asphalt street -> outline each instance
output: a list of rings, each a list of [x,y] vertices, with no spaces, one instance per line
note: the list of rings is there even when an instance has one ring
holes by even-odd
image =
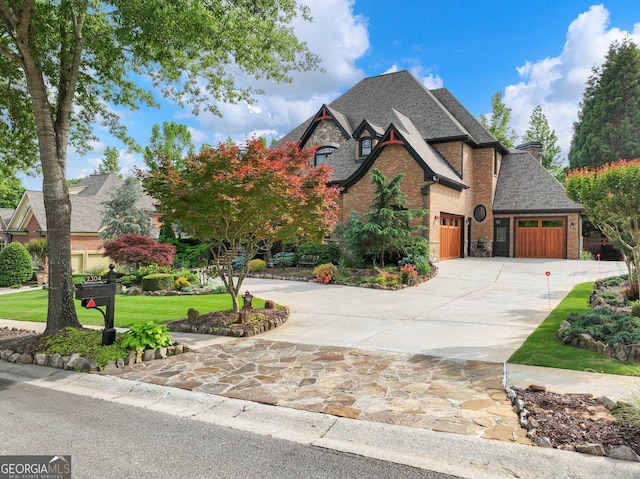
[[[72,455],[72,478],[77,479],[124,479],[145,477],[162,478],[203,478],[320,479],[343,478],[451,479],[455,477],[408,466],[246,432],[150,410],[52,390],[0,379],[0,409],[2,413],[0,424],[0,455]]]

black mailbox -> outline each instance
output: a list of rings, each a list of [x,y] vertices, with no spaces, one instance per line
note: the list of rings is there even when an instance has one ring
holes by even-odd
[[[81,299],[81,305],[86,308],[90,308],[100,306],[108,306],[110,298],[115,292],[114,284],[103,282],[83,282],[85,283],[78,284],[76,288],[76,299]]]
[[[114,312],[115,294],[116,282],[115,284],[116,275],[113,264],[109,265],[110,270],[105,281],[86,281],[76,286],[76,299],[81,300],[82,307],[89,308],[94,308],[101,312],[105,321],[105,327],[103,330],[102,345],[109,345],[115,343]],[[98,308],[100,306],[105,306],[105,312]]]

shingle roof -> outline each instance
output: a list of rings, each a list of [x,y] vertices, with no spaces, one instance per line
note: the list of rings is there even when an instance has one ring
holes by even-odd
[[[492,136],[490,132],[452,95],[448,89],[444,88],[431,90],[431,92],[442,104],[463,126],[471,135],[478,145],[493,144],[497,142],[496,138]]]
[[[6,226],[8,223],[15,210],[16,209],[6,208],[0,208],[0,226]]]
[[[111,200],[112,196],[122,185],[124,181],[115,175],[109,174],[105,175],[93,175],[85,178],[73,186],[72,191],[78,191],[74,194],[70,194],[71,208],[71,233],[95,233],[99,231],[102,220],[103,203]],[[42,230],[46,231],[47,227],[43,193],[39,191],[27,190],[25,194],[32,211]],[[138,206],[151,212],[155,210],[152,198],[144,193],[138,202]]]
[[[563,186],[535,157],[528,152],[511,149],[509,154],[504,156],[501,165],[494,198],[493,209],[494,213],[534,212],[539,213],[549,212],[553,213],[582,211],[582,206],[568,199]]]

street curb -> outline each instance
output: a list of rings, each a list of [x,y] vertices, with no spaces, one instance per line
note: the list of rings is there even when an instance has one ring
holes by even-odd
[[[636,479],[640,471],[639,464],[554,449],[547,449],[460,435],[434,432],[430,430],[351,419],[222,397],[209,394],[150,384],[145,384],[110,376],[91,375],[35,366],[0,362],[0,378],[8,380],[152,410],[176,416],[327,449],[349,453],[473,479],[497,479],[518,477],[523,479],[568,478],[600,479],[605,476],[619,479]]]

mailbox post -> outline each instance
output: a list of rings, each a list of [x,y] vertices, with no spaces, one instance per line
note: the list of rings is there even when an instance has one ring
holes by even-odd
[[[115,341],[114,314],[115,300],[116,274],[114,270],[114,265],[110,263],[106,281],[86,281],[76,286],[76,299],[80,299],[82,307],[89,308],[94,308],[101,312],[104,318],[105,324],[102,335],[102,345],[112,345]],[[105,310],[100,309],[99,306],[104,306]]]

